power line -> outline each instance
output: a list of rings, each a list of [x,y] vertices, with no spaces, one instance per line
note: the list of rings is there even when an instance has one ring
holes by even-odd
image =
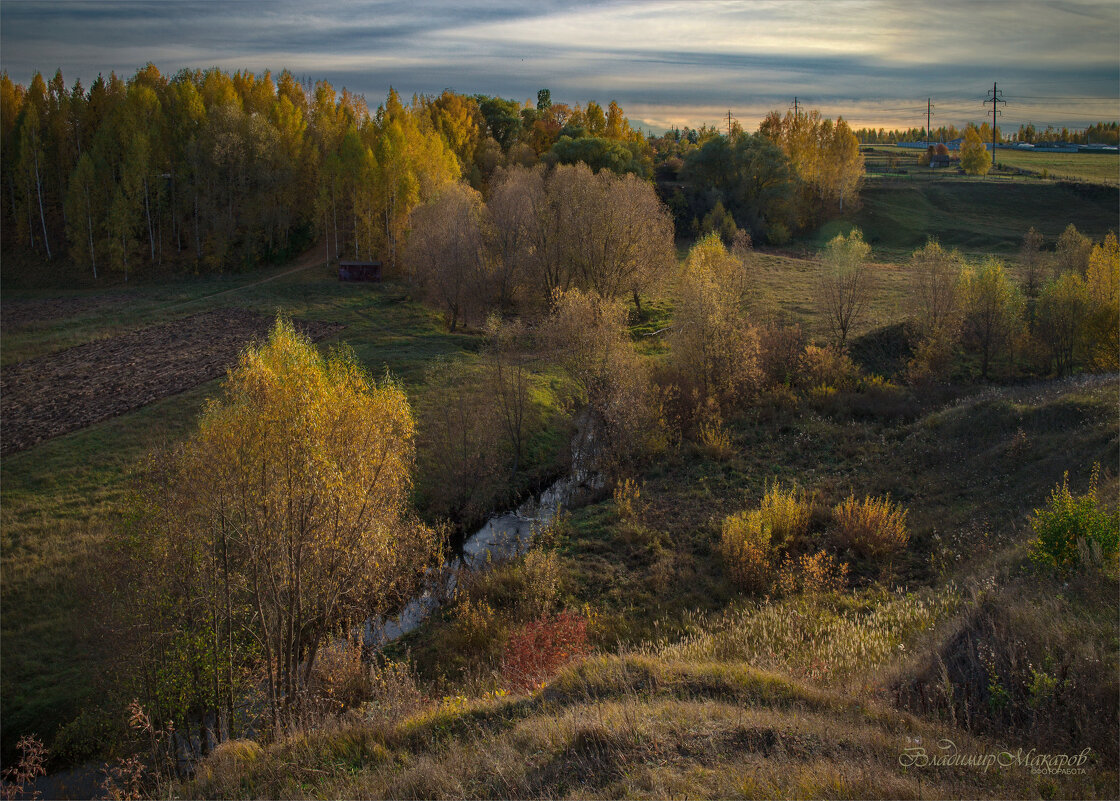
[[[1075,96],[1071,95],[1053,96],[1010,95],[1009,97],[1016,100],[1024,99],[1039,100],[1095,100],[1110,101],[1120,103],[1120,98],[1113,96]]]
[[[993,163],[995,159],[997,137],[997,116],[1001,114],[998,108],[998,103],[1007,103],[1002,98],[1002,92],[998,90],[997,83],[993,82],[993,88],[988,92],[989,96],[985,103],[992,103],[992,145]]]

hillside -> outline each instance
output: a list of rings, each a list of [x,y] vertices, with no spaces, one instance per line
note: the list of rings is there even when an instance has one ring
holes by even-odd
[[[861,192],[862,206],[843,222],[826,224],[811,240],[820,244],[850,224],[860,228],[876,250],[902,254],[922,246],[931,235],[945,246],[958,248],[967,253],[996,253],[1013,256],[1021,244],[1024,233],[1032,226],[1044,235],[1050,247],[1068,224],[1073,223],[1082,231],[1098,241],[1116,227],[1120,190],[1114,187],[1044,181],[954,177],[934,180],[893,180],[885,177],[869,180]]]
[[[667,797],[1110,797],[1116,786],[1115,720],[1116,682],[1114,583],[1090,572],[1065,585],[1036,572],[1025,557],[1024,519],[1068,468],[1079,483],[1093,461],[1114,465],[1119,454],[1114,409],[1118,383],[1114,377],[983,391],[925,409],[909,422],[808,408],[745,420],[735,428],[731,457],[715,460],[687,447],[646,470],[639,479],[648,507],[629,517],[610,499],[573,511],[571,521],[545,546],[561,556],[563,593],[598,610],[592,628],[603,654],[578,662],[535,692],[506,694],[476,669],[487,663],[485,638],[472,650],[454,611],[392,650],[398,657],[409,654],[442,692],[393,709],[394,695],[373,694],[372,704],[355,708],[333,728],[286,741],[246,759],[232,747],[209,761],[186,791],[206,797]],[[736,598],[713,551],[719,517],[752,502],[773,479],[800,481],[827,503],[848,493],[889,493],[910,508],[913,538],[888,590],[871,564],[856,562],[853,593],[797,596],[757,603]],[[906,756],[947,739],[962,756],[1025,750],[1078,753],[1087,745],[1095,751],[1084,776],[1036,776],[1028,768],[986,771],[965,767],[920,767]],[[1067,689],[1026,718],[1004,715],[992,685],[975,687],[984,664],[999,672],[1002,690],[1025,708],[1032,666],[1065,679]],[[505,571],[487,591],[500,619],[517,604],[517,573]],[[1104,495],[1116,501],[1116,477],[1109,472]]]
[[[527,555],[464,583],[462,597],[384,653],[397,663],[372,670],[345,650],[323,660],[324,707],[299,732],[264,746],[230,742],[199,766],[198,778],[173,792],[202,797],[444,796],[521,797],[690,796],[1111,797],[1117,781],[1116,717],[1089,711],[1117,707],[1115,578],[1090,567],[1063,581],[1027,559],[1028,519],[1067,472],[1074,492],[1084,492],[1094,463],[1104,466],[1098,495],[1115,510],[1120,447],[1114,410],[1120,384],[1115,375],[985,385],[968,382],[903,385],[905,300],[912,268],[880,260],[870,265],[874,297],[850,347],[862,376],[834,387],[778,386],[731,410],[710,439],[701,431],[669,438],[621,482],[569,509]],[[113,611],[108,587],[138,464],[149,451],[186,436],[219,384],[202,371],[192,388],[146,379],[143,403],[4,457],[4,738],[36,730],[50,738],[56,766],[114,757],[130,748],[124,707],[135,687],[101,634]],[[227,335],[250,340],[277,310],[322,327],[324,346],[346,340],[367,369],[400,378],[422,430],[415,504],[437,520],[448,445],[433,432],[462,379],[485,371],[485,336],[476,326],[452,333],[398,281],[367,287],[341,284],[310,254],[297,264],[234,278],[191,279],[105,291],[29,292],[4,298],[4,366],[56,359],[96,343],[103,373],[126,372],[145,331],[165,331],[157,347],[183,367],[199,361],[190,333],[204,308],[247,326]],[[849,566],[843,589],[793,588],[755,595],[735,584],[719,547],[722,520],[755,507],[776,484],[803,489],[813,505],[806,536],[788,556],[827,551]],[[529,436],[515,497],[524,498],[562,472],[574,414],[571,381],[553,360],[535,359],[530,374]],[[539,615],[565,609],[584,622],[589,653],[527,689],[502,672],[508,639]],[[797,322],[819,341],[828,331],[812,296],[817,261],[779,253],[754,255],[753,320]],[[837,544],[828,511],[849,496],[886,496],[907,510],[907,548],[886,561]],[[1085,775],[1036,777],[1028,769],[989,771],[899,763],[944,738],[965,755],[1036,749],[1057,754],[1093,752]],[[655,370],[665,369],[673,345],[660,334],[679,312],[679,287],[667,283],[645,302],[646,318],[633,320],[628,339]],[[480,495],[483,511],[509,508],[509,495]]]

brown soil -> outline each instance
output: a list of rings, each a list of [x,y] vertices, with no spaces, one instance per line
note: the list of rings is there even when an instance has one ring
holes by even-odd
[[[265,338],[273,320],[243,309],[227,308],[198,314],[75,347],[8,367],[0,374],[0,455],[23,450],[40,442],[127,412],[220,376],[231,366],[247,343]],[[344,328],[341,324],[294,320],[296,327],[315,341],[332,335]]]

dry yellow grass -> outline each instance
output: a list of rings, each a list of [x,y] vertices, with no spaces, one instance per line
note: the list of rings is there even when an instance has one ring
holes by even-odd
[[[835,537],[839,546],[853,549],[862,556],[870,558],[886,558],[904,548],[909,538],[906,526],[907,511],[900,505],[893,504],[889,499],[865,497],[862,501],[850,496],[832,509],[835,526]]]

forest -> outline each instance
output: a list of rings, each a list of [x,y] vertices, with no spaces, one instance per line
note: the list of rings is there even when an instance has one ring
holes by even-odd
[[[484,95],[389,96],[373,111],[361,96],[283,74],[185,70],[167,79],[150,64],[129,79],[1,81],[3,273],[3,790],[84,797],[1111,797],[1117,781],[1117,380],[1120,363],[1120,245],[1111,226],[1116,189],[964,171],[942,180],[871,176],[859,144],[866,134],[812,110],[768,114],[753,133],[736,126],[641,135],[617,103],[555,104],[546,88],[531,103]],[[961,758],[1043,749],[1084,772],[922,770],[939,741]],[[336,262],[353,257],[384,262],[384,282],[340,283]],[[984,239],[954,220],[971,192],[985,205]],[[888,238],[906,223],[920,244]]]
[[[708,132],[696,140],[646,139],[633,129],[617,104],[553,105],[548,90],[540,90],[535,107],[495,97],[458,95],[449,90],[436,97],[415,97],[406,105],[394,91],[372,112],[363,99],[324,83],[303,86],[290,75],[185,71],[168,79],[150,64],[129,79],[98,77],[86,91],[78,81],[68,89],[60,72],[47,82],[37,73],[26,88],[0,75],[0,116],[4,151],[1,220],[18,242],[55,263],[64,257],[96,277],[99,270],[124,277],[154,271],[229,272],[293,257],[315,241],[324,242],[324,259],[376,256],[396,266],[411,211],[460,179],[485,194],[498,167],[584,163],[594,169],[651,178],[655,162],[665,163],[677,225],[684,232],[728,194],[721,207],[759,235],[781,240],[857,189],[862,168],[856,143],[845,123],[811,116],[775,120],[764,139],[746,138],[730,153],[723,138]],[[734,172],[767,189],[746,200],[719,183]],[[675,181],[687,155],[691,171],[683,187]]]

